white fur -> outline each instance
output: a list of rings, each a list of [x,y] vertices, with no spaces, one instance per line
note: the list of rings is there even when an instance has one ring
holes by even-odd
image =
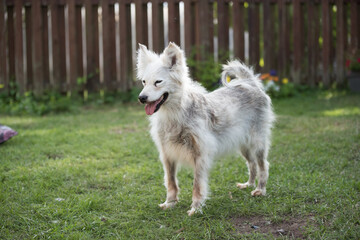
[[[240,151],[247,160],[250,174],[248,183],[238,184],[239,189],[255,185],[255,179],[257,175],[259,179],[258,187],[252,192],[253,196],[266,194],[266,184],[268,176],[268,167],[267,156],[270,145],[270,139],[271,129],[274,118],[271,106],[271,101],[264,91],[261,83],[252,70],[238,61],[233,61],[223,66],[222,80],[225,86],[209,93],[200,85],[190,79],[183,50],[171,42],[161,55],[156,55],[141,44],[138,52],[137,73],[138,78],[145,84],[140,96],[147,96],[147,102],[154,102],[159,99],[167,92],[169,97],[154,114],[150,116],[151,135],[158,149],[165,173],[165,185],[167,189],[167,200],[159,206],[164,209],[174,206],[178,199],[179,190],[176,177],[177,168],[178,164],[189,165],[194,169],[194,179],[193,202],[189,211],[189,215],[200,212],[208,193],[208,179],[209,171],[214,160],[225,154],[236,152]],[[229,83],[225,82],[226,76],[230,76],[234,79]],[[160,79],[161,83],[156,84]]]

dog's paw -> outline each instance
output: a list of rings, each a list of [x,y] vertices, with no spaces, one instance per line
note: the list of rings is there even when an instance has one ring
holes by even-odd
[[[191,216],[198,213],[202,214],[202,209],[200,208],[196,208],[192,207],[191,209],[187,211],[188,216]]]
[[[177,201],[173,201],[169,202],[165,201],[164,203],[160,204],[159,203],[159,207],[163,209],[163,210],[167,210],[166,209],[174,207],[176,205]]]
[[[255,187],[255,184],[251,184],[247,182],[245,183],[237,183],[237,185],[236,186],[240,189],[244,189],[250,187]]]
[[[256,189],[252,191],[251,194],[253,196],[264,196],[266,194],[266,190],[264,189]]]

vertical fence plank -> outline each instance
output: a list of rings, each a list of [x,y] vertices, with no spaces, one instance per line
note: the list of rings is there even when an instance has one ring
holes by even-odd
[[[98,5],[93,5],[92,0],[86,0],[85,4],[86,14],[86,54],[87,52],[86,61],[87,65],[86,68],[86,72],[87,80],[86,87],[88,91],[95,91],[99,84],[99,45],[98,14]]]
[[[135,0],[136,6],[136,14],[135,12],[136,18],[136,46],[139,43],[143,44],[147,46],[148,44],[148,32],[147,13],[147,5],[145,2],[144,4],[142,0]]]
[[[8,37],[7,42],[8,46],[8,50],[9,70],[9,82],[10,82],[14,81],[15,77],[15,45],[14,41],[15,37],[14,28],[14,7],[12,6],[8,6],[7,11],[8,18],[7,21],[7,25]]]
[[[67,1],[68,11],[68,40],[69,52],[68,50],[69,58],[68,56],[69,64],[69,74],[68,72],[69,78],[69,82],[67,87],[67,91],[72,91],[76,89],[77,69],[77,59],[76,55],[77,51],[76,40],[77,36],[76,35],[75,6],[75,0],[69,0]]]
[[[268,72],[272,69],[276,69],[275,44],[275,39],[277,39],[275,36],[275,21],[274,16],[273,7],[270,2],[270,0],[265,0],[263,6],[263,26],[264,58],[264,65],[263,70],[264,72]]]
[[[344,4],[342,0],[336,0],[336,5],[337,9],[336,16],[337,23],[336,24],[337,28],[336,37],[336,80],[337,84],[343,84],[344,80],[344,64],[345,60],[344,57],[345,51],[344,53],[345,47],[344,30],[345,26],[344,19]]]
[[[32,56],[32,13],[31,6],[25,6],[25,23],[26,27],[25,31],[26,39],[26,77],[26,89],[31,90],[33,90],[33,75]]]
[[[344,26],[344,38],[345,40],[344,45],[345,53],[348,54],[350,47],[349,49],[349,44],[350,42],[348,37],[350,32],[349,29],[350,24],[349,26],[350,21],[347,20],[350,19],[350,18],[347,13],[349,12],[350,14],[350,7],[349,9],[350,4],[349,2],[345,2],[344,5],[344,12],[343,16]]]
[[[351,10],[351,33],[351,52],[353,52],[360,47],[359,44],[360,38],[359,33],[360,31],[359,32],[360,25],[359,27],[360,18],[358,8],[358,1],[356,0],[351,0],[350,6]]]
[[[207,3],[207,11],[205,17],[207,25],[206,26],[208,29],[207,35],[207,39],[209,39],[209,45],[208,50],[210,54],[210,56],[213,56],[214,54],[214,43],[213,39],[214,35],[214,6],[213,1],[211,1]]]
[[[67,90],[67,80],[66,59],[66,43],[65,22],[65,5],[59,5],[58,12],[58,21],[59,41],[59,60],[60,64],[59,73],[60,78],[59,78],[61,89],[64,92],[68,91]]]
[[[195,4],[195,43],[197,53],[196,54],[196,60],[204,60],[209,57],[207,53],[210,53],[211,57],[213,54],[213,12],[212,3],[206,0],[198,0]]]
[[[23,23],[22,14],[22,2],[18,1],[15,1],[15,68],[16,82],[19,88],[19,90],[20,94],[24,94],[25,90],[25,82],[24,71],[23,52],[23,31],[22,33],[23,28],[22,23]]]
[[[194,49],[192,49],[195,44],[195,4],[191,1],[193,0],[185,0],[184,3],[184,21],[185,47],[185,52],[188,57],[190,57],[193,50]]]
[[[169,0],[168,3],[168,27],[169,41],[172,42],[173,42],[180,46],[180,18],[179,7],[179,3],[174,0]]]
[[[360,46],[360,24],[357,24],[357,31],[356,29],[357,35],[357,47],[359,50]],[[360,2],[358,1],[357,0],[357,5],[356,5],[358,20],[359,22],[360,14]]]
[[[104,67],[104,74],[105,88],[109,91],[114,89],[113,85],[116,81],[116,53],[115,48],[116,50],[115,37],[115,16],[114,5],[109,3],[109,1],[102,0],[102,4],[103,32],[103,45]]]
[[[288,28],[290,26],[289,21],[287,7],[286,0],[279,0],[279,53],[279,66],[280,74],[279,74],[281,78],[286,77],[288,77],[288,73],[289,57],[289,32],[290,32]]]
[[[0,91],[4,90],[7,91],[8,89],[7,73],[6,48],[6,30],[5,13],[5,9],[6,5],[5,4],[5,0],[0,0],[0,84],[3,85],[3,88],[0,88]]]
[[[330,65],[331,43],[331,30],[330,15],[329,0],[322,0],[322,37],[323,41],[322,46],[322,64],[323,70],[322,81],[325,86],[328,87],[330,86]]]
[[[53,79],[52,88],[56,90],[63,91],[65,90],[65,86],[64,82],[66,82],[66,59],[65,36],[65,17],[64,6],[59,4],[58,2],[52,1],[50,6],[51,14],[51,18],[52,50],[53,74]]]
[[[120,28],[120,70],[121,82],[122,90],[127,90],[131,88],[133,77],[132,51],[131,34],[131,9],[130,4],[126,4],[125,2],[120,2],[119,8],[120,22],[119,26]]]
[[[81,77],[84,76],[83,56],[83,40],[82,31],[83,33],[82,24],[82,6],[80,5],[76,5],[75,12],[75,17],[76,27],[75,25],[76,31],[75,29],[76,35],[76,43],[77,49],[76,47],[77,52],[76,55],[77,77]]]
[[[303,52],[303,34],[304,36],[303,27],[303,20],[302,16],[303,12],[302,12],[300,0],[294,0],[293,3],[293,54],[294,58],[293,65],[293,73],[292,75],[295,83],[300,83],[301,81],[301,72]]]
[[[220,62],[224,62],[229,56],[229,6],[228,2],[222,0],[218,0],[217,3],[218,24],[217,33],[218,31],[218,52],[219,60]]]
[[[60,91],[60,80],[59,71],[60,67],[59,50],[59,40],[58,19],[58,6],[56,2],[52,1],[49,5],[51,18],[50,20],[51,30],[52,60],[52,73],[51,71],[52,79],[52,88],[56,91]]]
[[[49,40],[48,21],[48,7],[46,6],[42,6],[41,12],[42,16],[42,22],[43,28],[42,32],[43,52],[42,61],[43,59],[43,68],[44,74],[43,72],[44,82],[44,87],[47,89],[51,88],[50,87],[49,58]]]
[[[308,26],[307,41],[308,41],[307,46],[308,44],[308,81],[307,83],[311,86],[315,86],[317,81],[318,66],[319,56],[319,34],[320,30],[319,23],[319,17],[318,4],[312,1],[308,1],[310,2],[307,2],[308,22],[307,21]]]
[[[245,47],[244,38],[244,30],[245,32],[244,23],[245,22],[244,15],[244,2],[234,1],[233,4],[233,10],[232,14],[233,18],[233,22],[234,40],[233,38],[234,44],[234,56],[235,58],[239,58],[240,60],[245,61],[245,55],[244,51]]]
[[[43,74],[43,49],[42,32],[43,30],[41,12],[41,0],[33,0],[32,3],[32,55],[33,69],[34,91],[35,95],[41,95],[43,92],[43,81],[44,83]]]
[[[254,2],[250,2],[249,7],[249,59],[249,63],[254,66],[256,71],[259,71],[260,45],[259,44],[260,40],[259,11],[259,4]]]
[[[110,26],[109,28],[110,22],[110,17],[109,0],[101,0],[101,4],[102,14],[101,13],[102,21],[102,37],[103,51],[102,55],[103,59],[103,67],[104,85],[103,87],[107,90],[111,89],[109,82],[110,78],[110,65],[109,67],[110,61]]]
[[[153,1],[152,2],[152,28],[153,46],[153,50],[156,52],[160,52],[163,50],[164,46],[164,23],[163,8],[163,4],[157,0]]]
[[[117,74],[116,67],[116,45],[115,26],[115,9],[114,4],[110,4],[109,7],[109,48],[108,46],[109,52],[109,68],[110,70],[109,79],[111,82],[109,85],[110,89],[112,90],[116,89],[114,84],[116,84],[116,78]]]

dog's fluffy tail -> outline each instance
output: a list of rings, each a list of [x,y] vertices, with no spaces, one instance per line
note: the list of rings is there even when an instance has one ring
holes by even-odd
[[[224,86],[230,86],[243,85],[245,84],[250,86],[259,88],[263,90],[263,86],[259,79],[259,75],[255,75],[252,68],[251,68],[247,66],[243,63],[237,60],[234,60],[229,62],[225,65],[223,65],[223,70],[221,78],[222,82]],[[227,79],[231,79],[230,83]]]

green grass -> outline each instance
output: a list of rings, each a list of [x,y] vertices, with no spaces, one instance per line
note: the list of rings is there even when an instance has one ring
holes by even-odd
[[[186,213],[191,203],[192,181],[192,170],[183,168],[178,175],[181,190],[179,203],[174,209],[163,211],[156,205],[165,200],[166,193],[163,184],[163,170],[155,147],[148,132],[148,122],[143,107],[135,104],[80,108],[78,112],[41,116],[14,116],[0,115],[0,123],[12,127],[20,134],[0,146],[0,239],[116,239],[225,239],[242,238],[257,239],[279,237],[275,235],[263,235],[258,232],[243,235],[234,223],[234,219],[258,217],[277,223],[290,219],[311,219],[302,231],[305,238],[318,239],[360,239],[360,95],[356,95],[337,92],[320,92],[274,101],[274,107],[277,117],[269,159],[271,166],[266,197],[254,198],[250,196],[251,189],[242,190],[236,189],[236,182],[247,181],[247,170],[244,160],[232,155],[216,163],[211,172],[210,183],[211,195],[201,215],[188,217]]]

